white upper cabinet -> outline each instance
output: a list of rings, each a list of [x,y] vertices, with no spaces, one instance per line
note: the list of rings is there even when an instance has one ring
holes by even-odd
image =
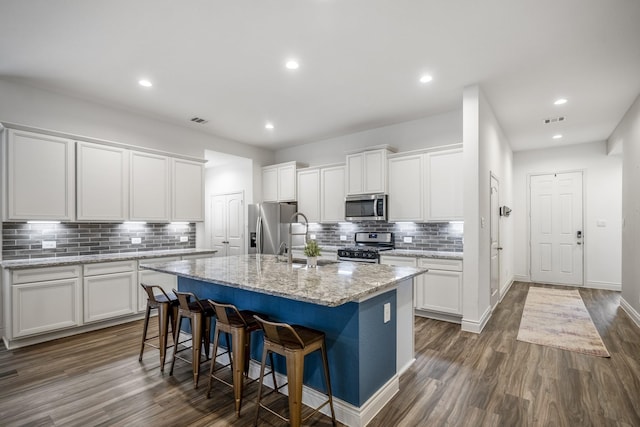
[[[321,204],[320,199],[320,169],[304,169],[297,172],[298,178],[297,187],[298,185],[298,211],[299,211],[305,214],[309,222],[320,222],[320,208]]]
[[[340,166],[321,168],[321,216],[320,220],[322,223],[339,222],[345,220],[345,166]]]
[[[7,150],[6,154],[7,162],[7,204],[6,219],[11,220],[73,220],[75,211],[75,191],[74,140],[18,130],[8,130]]]
[[[378,149],[360,153],[347,155],[346,159],[347,169],[347,195],[375,193],[387,193],[387,149]]]
[[[422,221],[423,217],[424,194],[423,177],[423,154],[414,154],[416,155],[401,156],[389,158],[388,163],[388,171],[389,189],[388,193],[389,211],[389,221],[408,221],[417,222]]]
[[[427,221],[442,221],[463,220],[463,152],[461,148],[452,150],[436,151],[425,154],[425,176],[426,194],[425,209]]]
[[[142,152],[131,151],[130,214],[130,220],[168,222],[170,218],[170,188],[169,183],[170,161],[169,157]]]
[[[288,162],[280,164],[263,167],[262,172],[262,189],[263,195],[262,200],[265,202],[289,202],[296,201],[297,193],[296,184],[297,176],[296,172],[299,165],[295,162]]]
[[[122,221],[127,219],[129,214],[129,151],[121,148],[84,142],[77,142],[77,220],[109,221]]]
[[[195,222],[204,221],[204,165],[201,163],[187,160],[177,159],[172,159],[173,173],[173,200],[172,220],[177,221],[184,221]]]

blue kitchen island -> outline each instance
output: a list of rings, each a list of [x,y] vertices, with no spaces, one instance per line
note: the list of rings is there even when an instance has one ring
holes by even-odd
[[[150,264],[141,267],[178,276],[179,290],[194,292],[200,298],[235,304],[241,309],[264,313],[274,320],[307,326],[325,332],[337,420],[348,425],[365,425],[391,398],[399,389],[399,373],[413,361],[413,327],[412,278],[427,271],[425,269],[361,263],[331,263],[312,268],[302,264],[289,264],[274,255],[241,255]],[[322,396],[313,389],[324,390],[320,354],[311,354],[305,361],[304,381],[306,386],[303,401],[312,407]],[[255,375],[262,350],[261,340],[255,337],[251,347]],[[276,359],[276,371],[285,374],[284,361]]]

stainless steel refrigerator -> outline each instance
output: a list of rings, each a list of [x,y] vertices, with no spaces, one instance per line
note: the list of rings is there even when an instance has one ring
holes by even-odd
[[[248,206],[248,218],[249,238],[248,253],[278,254],[282,243],[288,243],[288,237],[289,223],[290,219],[297,209],[296,203],[266,203],[254,204]],[[299,243],[294,239],[293,244],[294,246]]]

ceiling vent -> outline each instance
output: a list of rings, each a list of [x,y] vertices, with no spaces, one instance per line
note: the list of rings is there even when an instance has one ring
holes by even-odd
[[[190,119],[190,121],[196,123],[200,124],[204,124],[208,123],[208,120],[198,117],[194,117]]]
[[[553,123],[562,122],[566,120],[566,117],[564,116],[558,116],[560,117],[547,118],[543,120],[544,124],[548,124]]]

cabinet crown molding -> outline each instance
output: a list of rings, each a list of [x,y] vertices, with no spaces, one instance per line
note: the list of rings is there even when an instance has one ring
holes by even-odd
[[[357,154],[369,151],[382,150],[386,150],[390,152],[391,153],[395,153],[398,151],[397,148],[387,144],[380,144],[382,145],[371,146],[354,149],[346,151],[345,150],[345,155]]]

